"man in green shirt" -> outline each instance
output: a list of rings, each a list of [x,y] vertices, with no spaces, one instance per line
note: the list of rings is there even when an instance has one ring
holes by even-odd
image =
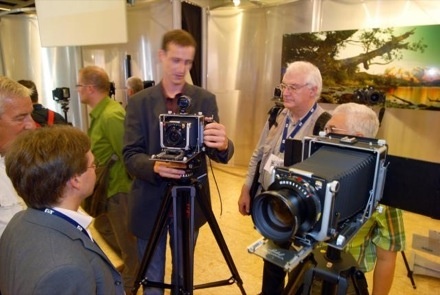
[[[91,150],[95,157],[96,164],[103,167],[110,159],[112,155],[116,155],[117,159],[110,169],[109,178],[109,184],[107,190],[108,203],[105,215],[109,222],[119,249],[124,265],[122,273],[124,281],[124,286],[128,295],[134,284],[136,277],[138,265],[136,239],[134,235],[129,232],[128,227],[128,193],[131,187],[132,182],[125,168],[122,158],[122,152],[124,128],[125,110],[120,104],[109,97],[110,83],[109,77],[103,69],[96,66],[87,66],[79,71],[78,83],[76,87],[80,97],[81,102],[88,105],[92,110],[90,114],[91,121],[88,133],[92,143]],[[100,226],[105,227],[106,223],[101,223],[96,229],[100,232],[104,231]]]

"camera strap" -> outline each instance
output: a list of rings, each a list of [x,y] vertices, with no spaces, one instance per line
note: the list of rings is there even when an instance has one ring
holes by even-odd
[[[290,137],[287,137],[288,129],[290,124],[290,120],[289,116],[287,116],[284,129],[281,143],[280,148],[280,152],[284,154],[285,148],[285,142],[287,138],[294,138],[294,137],[299,131],[304,124],[310,117],[314,112],[316,109],[317,105],[316,101],[313,106],[303,118],[299,120],[294,129],[289,136]]]
[[[52,208],[46,208],[38,208],[37,210],[41,211],[47,214],[54,215],[61,218],[65,220],[71,224],[77,229],[84,234],[90,239],[93,241],[93,240],[89,234],[84,227],[83,227],[77,222],[71,218],[57,211]]]

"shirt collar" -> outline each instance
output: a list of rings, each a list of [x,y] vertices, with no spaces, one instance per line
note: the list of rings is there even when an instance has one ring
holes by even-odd
[[[67,216],[75,221],[85,229],[87,229],[90,225],[93,220],[94,219],[90,216],[85,214],[80,211],[75,211],[63,208],[57,207],[53,207],[53,209]]]
[[[103,112],[105,108],[110,102],[110,97],[107,96],[101,100],[93,109],[90,113],[90,117],[93,119],[99,117],[102,112]]]

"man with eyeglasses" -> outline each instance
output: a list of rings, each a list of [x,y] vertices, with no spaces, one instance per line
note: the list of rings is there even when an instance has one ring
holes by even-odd
[[[303,137],[312,135],[319,118],[325,111],[318,103],[322,89],[322,78],[319,69],[314,65],[308,62],[302,61],[298,61],[289,64],[283,77],[282,82],[279,86],[282,92],[282,96],[284,109],[278,115],[274,124],[271,128],[268,121],[264,127],[257,145],[250,160],[248,171],[245,182],[242,188],[240,197],[238,201],[238,208],[240,213],[244,215],[249,215],[251,210],[251,201],[250,190],[255,174],[259,172],[258,182],[260,187],[259,191],[267,189],[270,184],[272,171],[275,166],[282,166],[284,161],[285,147],[285,139],[292,138],[302,139]],[[266,295],[273,295],[282,294],[284,287],[285,272],[282,268],[264,260],[262,291],[261,294]],[[286,248],[290,245],[279,245]],[[255,170],[259,165],[259,171]]]
[[[14,141],[6,153],[5,159],[6,171],[19,195],[23,198],[28,208],[16,214],[8,224],[0,240],[0,290],[3,295],[16,294],[103,294],[124,295],[121,276],[105,254],[94,241],[87,227],[92,222],[92,218],[79,210],[81,202],[91,194],[96,180],[94,158],[90,150],[90,141],[87,135],[77,128],[67,125],[55,125],[20,134]],[[29,118],[32,108],[29,103]]]
[[[134,285],[138,265],[136,237],[128,230],[128,194],[132,182],[125,168],[122,156],[125,110],[119,103],[109,97],[110,89],[110,80],[104,69],[96,66],[88,66],[79,70],[78,82],[76,86],[81,102],[92,108],[90,115],[91,120],[88,134],[91,140],[91,150],[95,157],[98,168],[106,165],[112,157],[117,158],[110,168],[107,192],[107,212],[96,217],[94,225],[106,241],[111,242],[115,240],[117,248],[120,252],[121,257],[124,264],[122,272],[126,291],[129,295]]]
[[[365,273],[374,269],[372,295],[387,295],[392,285],[395,267],[397,252],[405,250],[405,236],[402,210],[381,205],[363,226],[352,240],[347,246],[345,250],[352,254],[359,265],[359,269]],[[337,106],[332,114],[332,118],[326,124],[326,132],[362,137],[374,138],[378,132],[379,126],[379,121],[375,112],[367,106],[354,103],[347,103]]]

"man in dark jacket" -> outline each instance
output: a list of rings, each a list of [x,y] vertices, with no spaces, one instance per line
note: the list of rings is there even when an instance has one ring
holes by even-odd
[[[78,129],[67,125],[57,125],[23,133],[12,144],[5,157],[6,171],[19,195],[23,198],[28,208],[16,214],[8,224],[0,240],[0,289],[2,295],[17,294],[80,294],[123,295],[124,291],[121,276],[104,253],[93,240],[87,228],[92,221],[91,217],[79,211],[80,204],[93,190],[96,178],[94,157],[90,150],[91,145],[87,135]]]
[[[212,160],[226,164],[233,155],[233,143],[227,138],[225,127],[219,123],[218,111],[215,95],[199,87],[191,85],[185,82],[185,77],[191,68],[195,53],[196,43],[190,34],[182,30],[174,30],[166,33],[163,38],[162,47],[159,54],[163,69],[163,78],[157,85],[143,90],[131,97],[127,107],[123,153],[126,166],[128,171],[134,178],[130,199],[130,228],[138,238],[138,246],[140,259],[143,255],[147,246],[163,199],[167,193],[170,183],[181,180],[187,172],[186,164],[177,162],[151,161],[152,156],[161,152],[159,114],[179,113],[177,98],[182,94],[191,98],[191,106],[186,109],[187,114],[196,114],[200,112],[205,116],[214,118],[214,122],[206,125],[203,132],[203,143],[206,148],[205,153],[200,158],[200,166],[192,172],[201,184],[201,190],[206,203],[210,204],[210,197],[207,171],[206,154]],[[164,280],[166,245],[167,232],[163,231],[153,257],[146,273],[147,278],[151,281],[160,282]],[[196,206],[194,236],[197,237],[198,228],[206,222],[203,213]],[[171,239],[170,244],[173,249],[173,219],[170,215],[167,224]],[[156,294],[163,294],[163,290],[156,288],[146,288],[147,295]],[[173,260],[173,271],[172,278],[174,284],[179,283],[174,281],[177,262]],[[180,271],[178,278],[182,279],[183,275]]]

